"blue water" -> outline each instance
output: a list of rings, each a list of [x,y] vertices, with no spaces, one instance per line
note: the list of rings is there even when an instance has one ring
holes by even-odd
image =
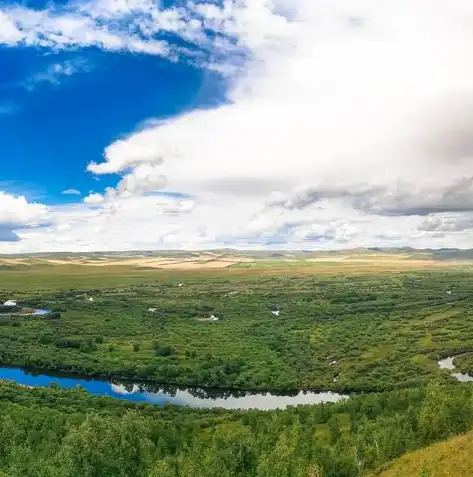
[[[311,404],[319,404],[325,402],[337,402],[348,397],[337,393],[327,392],[307,392],[301,391],[297,393],[284,395],[277,393],[251,393],[241,392],[237,393],[223,390],[214,391],[198,388],[178,388],[174,387],[132,383],[113,383],[108,381],[97,379],[78,378],[66,376],[58,376],[27,371],[20,368],[2,367],[0,371],[0,378],[20,384],[33,387],[44,387],[56,382],[61,388],[74,388],[79,385],[92,395],[103,396],[140,403],[148,403],[161,406],[166,403],[201,408],[210,408],[219,407],[229,409],[259,409],[263,410],[278,409],[283,409],[290,405]]]
[[[51,312],[49,311],[51,310],[43,309],[35,309],[33,313],[33,315],[45,315]]]

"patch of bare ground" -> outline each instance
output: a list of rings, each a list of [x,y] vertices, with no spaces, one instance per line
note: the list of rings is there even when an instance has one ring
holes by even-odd
[[[221,254],[210,252],[198,252],[182,256],[177,255],[155,256],[80,256],[67,258],[51,256],[45,257],[0,257],[0,266],[11,267],[17,266],[34,268],[43,266],[47,266],[61,269],[67,267],[89,267],[98,269],[107,268],[124,268],[157,270],[182,272],[205,271],[227,271],[233,274],[247,274],[269,275],[285,273],[305,275],[312,274],[322,275],[333,274],[375,274],[413,270],[436,269],[473,265],[473,261],[457,260],[434,260],[429,257],[413,257],[407,254],[343,254],[335,256],[329,254],[298,260],[293,260],[285,258],[261,261],[257,258],[251,258],[236,254]]]

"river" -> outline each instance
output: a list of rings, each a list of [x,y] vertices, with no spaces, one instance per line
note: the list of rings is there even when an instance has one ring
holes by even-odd
[[[101,396],[108,396],[115,399],[125,400],[137,403],[147,403],[161,406],[167,403],[182,406],[198,408],[253,409],[265,410],[283,409],[289,406],[316,404],[342,401],[350,396],[332,392],[315,392],[307,391],[285,392],[253,392],[229,390],[220,390],[201,388],[184,388],[172,386],[154,385],[147,383],[140,383],[112,381],[96,378],[80,377],[42,372],[36,372],[13,367],[0,367],[0,378],[23,385],[34,387],[45,387],[55,383],[62,388],[73,388],[80,386],[92,395]],[[438,361],[438,366],[442,369],[454,371],[456,366],[452,363],[456,357],[448,357]],[[473,381],[473,377],[467,374],[457,373],[452,373],[453,377],[462,382]]]
[[[216,390],[201,388],[183,388],[171,386],[163,386],[140,383],[124,382],[113,382],[102,379],[55,374],[39,373],[13,367],[0,367],[0,378],[23,385],[34,387],[44,387],[54,383],[63,388],[73,388],[80,386],[92,395],[101,396],[107,396],[117,399],[131,401],[137,403],[147,403],[161,406],[167,403],[176,405],[200,408],[251,409],[267,410],[278,409],[283,409],[290,406],[338,402],[350,396],[332,392],[297,391],[292,393],[276,392],[256,392]],[[437,361],[439,368],[454,371],[456,366],[452,363],[457,355]],[[473,382],[473,376],[461,373],[451,373],[452,377],[461,382]],[[51,310],[35,309],[33,315],[46,315]]]
[[[44,387],[56,382],[61,388],[74,388],[79,385],[92,395],[103,396],[140,403],[148,403],[161,406],[167,403],[176,405],[203,408],[248,409],[270,410],[275,409],[283,409],[289,406],[335,402],[348,398],[348,396],[332,392],[317,392],[301,391],[293,393],[280,393],[272,392],[260,393],[204,389],[200,388],[184,388],[134,383],[114,382],[98,379],[41,373],[34,372],[12,367],[2,367],[0,371],[0,378],[20,384],[33,387]]]
[[[127,382],[113,382],[101,379],[54,374],[40,373],[13,367],[0,367],[0,378],[23,385],[34,387],[44,387],[54,383],[63,388],[74,388],[79,385],[92,395],[103,396],[140,403],[148,403],[161,406],[167,403],[176,405],[200,408],[251,409],[267,410],[278,409],[283,409],[290,406],[338,402],[350,396],[332,392],[297,391],[292,393],[276,392],[259,392],[215,390],[203,388],[183,388],[171,386],[164,386]],[[456,367],[453,362],[457,355],[440,359],[437,363],[440,369],[455,371]],[[473,376],[461,373],[452,373],[451,376],[462,382],[473,382]],[[32,315],[47,315],[51,310],[43,309],[34,309]]]

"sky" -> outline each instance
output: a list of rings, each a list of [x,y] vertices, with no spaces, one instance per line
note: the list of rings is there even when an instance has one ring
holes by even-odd
[[[0,0],[0,253],[115,250],[206,249],[214,248],[323,250],[362,247],[473,248],[473,64],[469,58],[473,47],[473,3],[466,1],[418,0],[414,2],[392,0],[123,0]]]

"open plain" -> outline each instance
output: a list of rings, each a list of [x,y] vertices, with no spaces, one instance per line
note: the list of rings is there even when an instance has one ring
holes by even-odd
[[[50,254],[0,257],[0,303],[16,302],[15,314],[10,306],[0,307],[0,389],[1,412],[0,467],[8,476],[30,475],[199,476],[353,477],[385,471],[394,476],[397,468],[408,468],[409,457],[391,465],[402,454],[467,431],[473,426],[473,385],[458,383],[453,370],[473,375],[473,260],[465,251],[361,250],[338,252],[240,252],[164,253]],[[272,411],[269,402],[314,404]],[[103,454],[116,454],[113,464],[90,453],[93,446]],[[38,442],[33,434],[37,428],[51,428]],[[127,454],[128,439],[133,439],[132,454]],[[233,409],[243,402],[246,410]],[[123,435],[117,448],[116,434]],[[42,314],[24,313],[36,309]]]

